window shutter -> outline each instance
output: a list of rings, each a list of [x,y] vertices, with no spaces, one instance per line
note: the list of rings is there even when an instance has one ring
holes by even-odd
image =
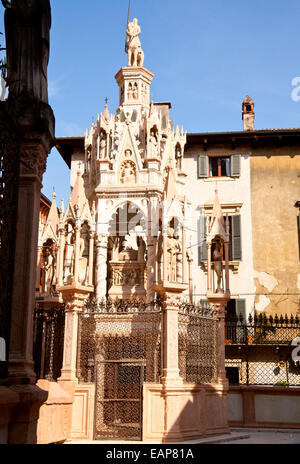
[[[241,239],[241,219],[240,215],[234,215],[236,216],[232,216],[232,238],[231,236],[232,242],[232,260],[235,261],[240,261],[242,260]]]
[[[207,261],[207,256],[206,237],[206,216],[200,216],[199,221],[199,264],[204,261]]]
[[[244,299],[236,299],[235,301],[235,305],[236,315],[238,319],[242,314],[243,320],[244,322],[248,322],[246,320],[246,300]]]
[[[231,155],[231,176],[234,177],[239,177],[240,175],[240,165],[241,155],[237,154],[233,155]]]
[[[204,178],[208,177],[209,173],[209,159],[207,155],[200,155],[198,158],[198,178]]]
[[[134,109],[132,113],[132,114],[131,118],[132,122],[136,122],[137,118],[138,115],[137,110]]]

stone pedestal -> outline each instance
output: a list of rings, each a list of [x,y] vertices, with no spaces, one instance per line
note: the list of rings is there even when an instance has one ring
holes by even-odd
[[[94,288],[93,286],[83,286],[79,284],[60,287],[56,289],[61,292],[66,306],[65,311],[65,325],[64,342],[63,365],[61,372],[61,376],[58,381],[68,393],[73,396],[75,388],[78,382],[76,374],[77,345],[78,337],[78,314],[82,311],[86,298],[93,292]]]
[[[162,396],[164,400],[164,418],[163,441],[174,441],[182,439],[181,427],[178,419],[181,414],[181,402],[178,401],[183,384],[183,380],[179,373],[178,352],[178,310],[180,302],[180,296],[187,286],[179,283],[170,283],[166,281],[154,286],[152,289],[158,293],[163,302],[163,355],[163,374],[161,378],[162,390]]]
[[[227,303],[230,299],[230,293],[222,294],[216,294],[208,292],[207,295],[207,300],[211,303],[212,307],[217,310],[218,324],[218,334],[217,338],[218,356],[218,383],[222,385],[228,389],[228,381],[226,377],[225,362],[225,315]]]

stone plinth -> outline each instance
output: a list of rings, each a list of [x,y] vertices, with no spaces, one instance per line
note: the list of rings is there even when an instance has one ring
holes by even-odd
[[[228,426],[227,417],[226,393],[223,386],[210,384],[204,385],[188,384],[184,384],[168,388],[167,393],[168,397],[166,402],[166,391],[162,384],[143,384],[143,440],[152,441],[155,443],[181,443],[188,440],[194,440],[214,435],[230,433]]]
[[[61,376],[57,381],[67,390],[69,394],[73,395],[75,386],[78,382],[76,375],[77,344],[78,334],[78,314],[83,310],[84,302],[87,298],[94,290],[94,286],[85,286],[78,284],[73,284],[65,286],[59,287],[56,289],[61,292],[66,306],[65,309],[65,325],[64,342],[63,365],[61,372]]]
[[[72,404],[73,400],[71,397],[58,383],[45,380],[39,380],[37,386],[48,392],[48,397],[46,402],[41,406],[39,416],[37,428],[37,444],[60,443],[71,437]]]

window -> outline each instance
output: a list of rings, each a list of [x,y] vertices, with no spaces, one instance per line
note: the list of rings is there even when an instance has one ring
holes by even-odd
[[[241,215],[231,215],[233,216],[228,216],[229,220],[229,231],[230,235],[229,244],[229,261],[242,261],[241,238]],[[199,258],[199,264],[207,260],[206,234],[206,216],[200,216],[199,221]],[[213,251],[213,245],[212,247],[212,253]]]
[[[209,160],[209,173],[210,177],[229,177],[230,175],[230,157],[210,157]]]
[[[198,158],[198,178],[219,177],[240,177],[240,162],[241,154],[233,154],[235,155],[221,156],[216,156],[200,155]]]
[[[239,368],[237,367],[228,366],[230,367],[225,367],[226,371],[226,376],[230,385],[239,385]]]

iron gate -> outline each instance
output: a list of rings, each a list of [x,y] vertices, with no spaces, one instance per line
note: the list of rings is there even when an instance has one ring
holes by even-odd
[[[118,360],[116,361],[102,361],[97,363],[96,368],[96,387],[95,410],[95,439],[123,439],[142,440],[142,387],[145,376],[145,363],[140,360]]]

